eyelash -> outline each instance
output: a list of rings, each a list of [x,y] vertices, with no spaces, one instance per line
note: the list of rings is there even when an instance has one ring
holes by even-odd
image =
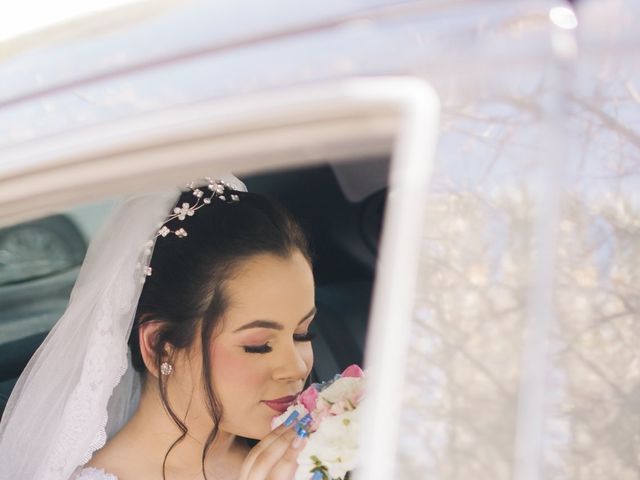
[[[243,346],[245,352],[250,353],[254,353],[263,354],[268,353],[272,351],[272,347],[267,343],[257,346]],[[315,338],[316,334],[312,332],[307,332],[309,333],[298,335],[293,334],[294,340],[298,342],[309,342]]]

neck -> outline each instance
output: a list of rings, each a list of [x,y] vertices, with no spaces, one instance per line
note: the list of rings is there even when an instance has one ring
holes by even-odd
[[[146,385],[143,389],[137,410],[119,434],[134,437],[137,445],[144,451],[139,452],[155,466],[165,464],[165,471],[173,474],[175,478],[197,476],[202,470],[202,455],[207,438],[212,429],[213,425],[210,419],[196,418],[194,414],[190,414],[188,407],[180,409],[179,404],[172,410],[188,429],[183,439],[174,446],[168,456],[169,449],[183,433],[164,407],[157,386]],[[242,439],[231,433],[219,430],[215,439],[208,448],[204,463],[208,478],[224,478],[237,472],[248,451],[248,447]]]

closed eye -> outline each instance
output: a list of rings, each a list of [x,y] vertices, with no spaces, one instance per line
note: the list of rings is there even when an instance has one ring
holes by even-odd
[[[316,334],[312,332],[308,332],[304,334],[294,334],[294,336],[293,337],[295,341],[303,342],[307,342],[313,340],[316,336]]]
[[[257,346],[245,346],[243,347],[246,353],[258,353],[263,354],[268,353],[272,351],[272,347],[267,343],[265,343],[265,344]]]
[[[265,354],[270,352],[274,349],[268,342],[262,345],[252,346],[247,346],[249,345],[243,347],[246,353],[252,353]],[[293,334],[294,341],[299,342],[308,342],[314,339],[316,334],[312,332],[308,332],[304,334]]]

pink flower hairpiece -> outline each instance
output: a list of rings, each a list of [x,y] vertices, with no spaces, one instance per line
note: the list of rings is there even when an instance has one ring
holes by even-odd
[[[215,197],[221,201],[227,201],[225,194],[225,188],[231,188],[224,180],[216,179],[209,177],[205,177],[207,184],[203,189],[197,187],[193,181],[186,185],[186,188],[191,191],[196,200],[194,204],[187,202],[182,203],[182,205],[174,208],[172,213],[161,223],[153,238],[146,243],[143,255],[143,261],[139,263],[138,267],[142,269],[143,276],[140,280],[144,283],[147,277],[152,275],[152,269],[149,264],[153,246],[158,237],[166,237],[172,233],[179,238],[184,238],[188,236],[188,232],[182,227],[172,230],[166,225],[173,220],[184,221],[187,217],[191,217],[200,209],[206,205],[210,205]],[[239,201],[239,196],[236,194],[230,194],[230,199],[233,203]]]

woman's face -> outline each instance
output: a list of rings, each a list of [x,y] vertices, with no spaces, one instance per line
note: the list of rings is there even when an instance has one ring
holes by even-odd
[[[224,409],[220,430],[250,438],[261,439],[270,432],[271,419],[287,407],[285,402],[268,402],[295,395],[301,391],[313,365],[313,351],[308,332],[316,311],[313,273],[308,261],[297,251],[287,259],[268,254],[253,257],[242,265],[238,273],[226,286],[230,304],[222,322],[222,327],[212,341],[210,356],[212,386]]]

